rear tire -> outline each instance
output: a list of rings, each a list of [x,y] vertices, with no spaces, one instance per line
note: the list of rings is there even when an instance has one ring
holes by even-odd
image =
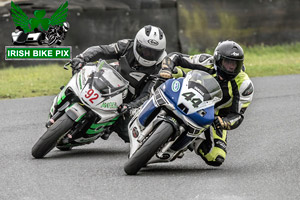
[[[167,122],[162,122],[154,131],[154,132],[142,146],[133,154],[131,158],[128,159],[124,166],[124,171],[125,171],[127,175],[136,175],[139,170],[143,167],[147,165],[147,163],[155,154],[162,145],[166,143],[173,133],[173,128],[171,124]]]
[[[36,158],[42,158],[56,146],[58,139],[62,136],[73,126],[74,122],[74,121],[67,116],[67,114],[63,114],[52,126],[50,126],[47,130],[39,139],[33,147],[32,150],[32,156]]]

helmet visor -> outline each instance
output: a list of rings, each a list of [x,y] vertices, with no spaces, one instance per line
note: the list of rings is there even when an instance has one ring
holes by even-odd
[[[158,50],[160,49],[154,49],[146,46],[142,44],[137,40],[136,43],[136,50],[139,55],[140,56],[144,59],[150,61],[156,61],[160,58],[164,51],[164,49]]]
[[[241,59],[236,59],[224,57],[223,58],[220,63],[224,71],[225,71],[229,74],[234,74],[239,73],[243,64],[243,60]]]

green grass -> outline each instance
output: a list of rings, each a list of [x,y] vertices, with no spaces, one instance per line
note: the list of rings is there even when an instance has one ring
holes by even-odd
[[[0,69],[0,82],[1,86],[0,93],[0,99],[5,99],[40,96],[51,95],[56,95],[60,90],[59,88],[67,83],[71,77],[71,70],[68,71],[64,70],[62,65],[56,65],[51,65],[17,68],[10,67],[2,69]],[[247,47],[243,46],[245,54],[245,61],[246,71],[250,77],[283,75],[292,74],[300,74],[300,43],[296,43],[288,45],[266,46],[262,45],[251,47]],[[212,54],[214,50],[208,50],[205,52]]]
[[[294,43],[296,44],[291,44],[271,46],[260,45],[258,46],[248,47],[242,46],[244,50],[245,58],[244,63],[246,67],[246,71],[249,76],[252,77],[273,76],[280,75],[296,74],[300,74],[300,43]],[[206,50],[205,52],[213,55],[213,50]]]
[[[262,46],[258,46],[246,48],[245,53],[245,61],[246,71],[251,77],[264,76],[286,75],[289,74],[300,74],[300,42],[295,44],[289,45],[266,46],[260,45]]]
[[[67,83],[71,77],[71,70],[67,71],[63,69],[63,66],[55,65],[49,65],[45,66],[40,66],[21,68],[15,68],[11,67],[0,70],[0,82],[1,86],[0,93],[0,99],[14,98],[31,97],[40,96],[53,95],[58,93],[60,89],[59,88]]]

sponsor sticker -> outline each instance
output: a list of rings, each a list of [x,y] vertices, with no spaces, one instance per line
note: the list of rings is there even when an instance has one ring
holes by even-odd
[[[179,81],[176,80],[172,82],[172,91],[174,92],[178,92],[180,90],[180,86],[181,86]]]
[[[111,109],[118,108],[117,103],[115,102],[108,102],[106,103],[102,103],[100,107],[102,108],[106,108]]]
[[[136,127],[134,127],[132,131],[132,134],[134,138],[137,138],[139,135],[139,133]]]

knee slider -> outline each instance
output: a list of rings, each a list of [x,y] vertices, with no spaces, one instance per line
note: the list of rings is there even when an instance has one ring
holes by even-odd
[[[200,148],[199,153],[199,154],[202,158],[208,165],[215,166],[219,166],[225,161],[226,155],[226,151],[223,149],[217,147],[213,147],[210,152],[206,153],[204,153]]]
[[[200,155],[202,158],[206,163],[208,165],[216,167],[221,166],[222,164],[225,160],[222,156],[218,155],[215,160],[211,161],[208,161],[206,157],[200,154]]]

